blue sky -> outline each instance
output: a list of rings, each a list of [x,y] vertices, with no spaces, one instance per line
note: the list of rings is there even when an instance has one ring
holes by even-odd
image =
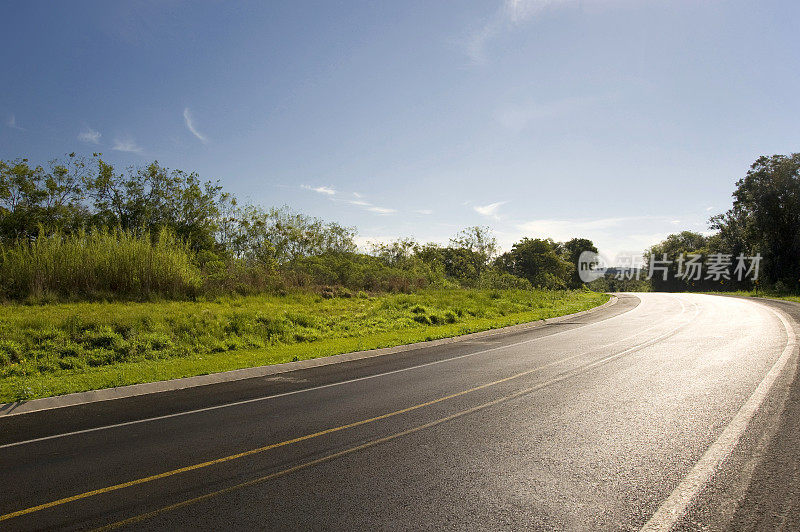
[[[1,6],[0,58],[4,72],[0,103],[0,157],[45,161],[63,153],[101,151],[105,159],[123,165],[158,162],[217,179],[243,199],[267,206],[283,205],[359,228],[361,241],[407,236],[442,242],[467,225],[490,225],[504,248],[523,236],[589,237],[607,254],[639,250],[680,229],[706,230],[708,217],[729,207],[734,184],[759,154],[800,152],[800,35],[797,30],[800,4],[788,1],[511,0],[432,2],[4,2]]]

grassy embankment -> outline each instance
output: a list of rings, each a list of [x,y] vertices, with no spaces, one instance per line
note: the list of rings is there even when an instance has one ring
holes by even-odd
[[[712,294],[729,295],[751,297],[762,298],[777,299],[797,302],[800,303],[800,295],[795,295],[759,290],[758,292],[752,291],[742,291],[720,292],[712,292]]]
[[[428,290],[412,293],[325,299],[312,293],[295,293],[284,296],[225,297],[207,301],[76,303],[41,305],[4,304],[0,312],[0,403],[109,387],[175,378],[318,357],[447,337],[582,311],[606,302],[608,295],[584,291],[509,291],[453,289],[449,290]]]

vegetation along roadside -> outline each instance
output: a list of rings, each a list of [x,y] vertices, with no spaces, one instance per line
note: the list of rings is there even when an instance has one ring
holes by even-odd
[[[0,322],[0,403],[108,387],[191,376],[436,339],[583,311],[606,302],[610,296],[584,290],[529,290],[427,289],[408,294],[295,293],[284,295],[227,296],[205,301],[119,302],[85,302],[50,305],[5,304]]]

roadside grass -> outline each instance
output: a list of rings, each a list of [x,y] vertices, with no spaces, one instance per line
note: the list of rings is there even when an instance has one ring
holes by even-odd
[[[441,289],[425,290],[409,294],[389,294],[326,298],[303,291],[282,296],[223,297],[206,301],[125,302],[36,305],[7,304],[0,306],[0,403],[131,384],[186,377],[255,366],[268,365],[448,337],[568,314],[591,308],[608,301],[609,295],[587,291],[550,291]]]
[[[776,292],[772,292],[761,290],[757,293],[751,290],[752,291],[740,291],[718,292],[711,292],[712,294],[729,295],[742,296],[758,298],[763,298],[784,300],[798,302],[800,303],[800,295],[789,295]]]

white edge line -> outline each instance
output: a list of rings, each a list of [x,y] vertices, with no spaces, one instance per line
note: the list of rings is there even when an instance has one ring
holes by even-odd
[[[431,366],[452,361],[526,344],[574,330],[574,329],[556,332],[552,334],[518,342],[503,346],[499,346],[458,356],[381,373],[287,392],[202,408],[178,412],[171,414],[146,418],[52,435],[0,445],[0,449],[8,448],[99,431],[134,425],[142,423],[162,420],[258,402],[299,394],[381,377]],[[604,348],[628,340],[648,331],[663,325],[663,323],[659,323],[631,335],[604,345],[596,349]],[[675,298],[681,304],[681,312],[677,317],[682,316],[687,309],[679,299]],[[562,362],[585,354],[581,353],[558,361]],[[601,322],[594,322],[585,326],[593,325]]]
[[[787,343],[781,355],[764,378],[727,426],[719,437],[707,450],[671,494],[661,505],[641,530],[648,532],[668,532],[678,523],[693,500],[702,490],[716,471],[718,467],[733,451],[748,425],[768,396],[774,384],[792,357],[797,347],[797,339],[793,328],[781,311],[760,303],[756,303],[777,315],[784,327],[787,335]]]

